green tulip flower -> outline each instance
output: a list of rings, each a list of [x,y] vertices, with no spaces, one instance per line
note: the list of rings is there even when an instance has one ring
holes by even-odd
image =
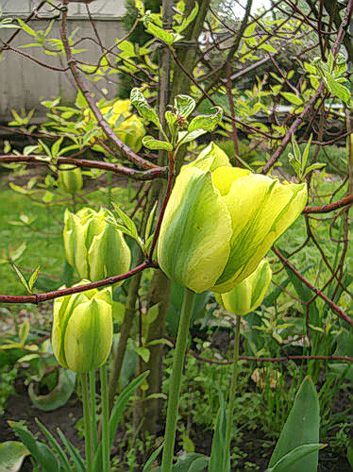
[[[69,164],[60,165],[60,169],[58,171],[58,187],[62,189],[63,191],[72,195],[76,194],[78,192],[82,189],[83,185],[83,181],[81,169],[77,167],[73,166]]]
[[[113,330],[112,311],[112,293],[110,287],[99,291],[97,289],[55,299],[54,304],[54,316],[52,332],[52,343],[54,355],[62,366],[79,373],[86,373],[102,365],[106,360],[111,350]]]
[[[219,303],[223,305],[226,310],[231,313],[242,316],[246,315],[250,313],[260,306],[265,296],[270,284],[272,276],[272,271],[269,262],[264,258],[260,263],[255,271],[245,279],[234,287],[231,291],[220,294],[216,294],[216,298]]]
[[[132,112],[132,107],[129,99],[121,100],[117,99],[108,103],[109,104],[99,107],[105,119],[118,137],[122,141],[135,152],[138,152],[142,146],[142,139],[146,133],[145,127],[141,118]],[[92,112],[87,109],[85,113],[86,117],[86,121],[94,119]],[[103,133],[99,133],[97,137],[104,137]]]
[[[196,292],[202,292],[210,289],[221,293],[229,291],[252,273],[274,243],[300,215],[307,201],[307,191],[306,184],[282,184],[277,180],[267,176],[254,174],[248,170],[230,166],[227,155],[212,142],[193,163],[183,166],[177,178],[163,218],[158,245],[158,262],[163,271],[173,280]]]
[[[77,271],[81,279],[87,279],[93,281],[99,280],[111,276],[125,273],[129,270],[131,261],[131,253],[122,233],[106,220],[110,214],[109,210],[101,209],[98,211],[88,208],[83,208],[75,214],[67,210],[65,211],[64,244],[67,262]]]

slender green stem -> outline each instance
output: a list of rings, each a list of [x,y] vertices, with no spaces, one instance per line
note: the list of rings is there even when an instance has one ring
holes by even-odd
[[[84,427],[85,442],[86,462],[87,472],[93,472],[93,459],[94,453],[92,435],[92,431],[90,417],[90,411],[89,390],[88,377],[87,373],[81,374],[82,394],[83,407]]]
[[[229,394],[228,407],[228,419],[226,427],[226,450],[230,451],[231,440],[231,436],[233,424],[233,419],[237,386],[238,372],[239,349],[240,343],[240,335],[241,317],[236,314],[235,337],[234,342],[233,361],[231,382]]]
[[[110,472],[110,446],[109,423],[109,396],[108,381],[107,364],[104,364],[100,369],[101,393],[102,419],[102,456],[103,472]]]
[[[161,472],[170,472],[172,468],[178,412],[179,399],[180,395],[183,368],[186,349],[194,299],[194,293],[185,288],[182,308],[180,318],[177,338],[173,361],[173,366],[170,381],[168,400],[167,415],[165,433],[165,438],[162,461]]]
[[[107,175],[108,192],[107,193],[107,204],[108,208],[111,208],[112,206],[112,185],[113,179],[112,172],[108,172]]]
[[[97,417],[96,394],[96,370],[91,370],[88,375],[89,375],[90,405],[90,417],[92,432],[92,437],[94,450],[96,450],[98,442],[97,435]]]

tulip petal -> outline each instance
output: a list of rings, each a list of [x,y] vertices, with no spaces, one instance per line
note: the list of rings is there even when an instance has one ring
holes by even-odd
[[[305,205],[307,197],[306,184],[293,184],[283,185],[277,181],[265,176],[251,174],[234,181],[228,194],[223,197],[227,204],[233,221],[233,233],[230,256],[226,267],[222,275],[217,282],[213,290],[222,292],[230,290],[235,284],[240,282],[250,275],[256,268],[261,260],[269,250],[275,241],[295,220],[299,216]]]
[[[53,352],[59,363],[67,368],[67,364],[65,355],[64,342],[67,326],[73,310],[81,303],[85,303],[88,299],[86,293],[80,293],[76,296],[66,296],[61,298],[55,299],[53,309],[52,343]]]
[[[204,148],[197,158],[191,163],[185,166],[184,165],[184,169],[190,167],[196,167],[204,171],[213,171],[219,167],[224,166],[231,167],[227,154],[219,147],[215,143],[211,142],[206,148]]]
[[[109,355],[111,347],[113,330],[112,319],[112,310],[111,305],[103,301],[94,298],[91,300],[80,304],[73,310],[68,322],[65,334],[64,345],[66,361],[69,368],[76,372],[87,372],[98,367],[104,363]]]
[[[201,171],[198,167],[186,166],[182,170],[177,179],[164,216],[161,228],[158,247],[158,261],[163,271],[172,279],[196,292],[202,292],[212,287],[223,271],[229,255],[231,234],[232,234],[231,219],[226,205],[218,191],[213,185],[211,173]]]
[[[249,308],[251,300],[251,290],[248,286],[248,279],[245,279],[244,281],[234,287],[231,291],[221,294],[221,301],[225,309],[229,312],[241,316],[249,313]]]
[[[73,214],[67,209],[65,210],[64,221],[65,229],[63,233],[64,244],[66,257],[67,261],[69,265],[74,266],[74,242],[72,234],[73,234]]]
[[[234,287],[229,292],[223,293],[217,296],[217,300],[221,299],[221,302],[227,311],[242,316],[246,315],[255,310],[262,302],[265,296],[271,281],[272,276],[272,272],[268,261],[264,259],[260,263],[254,272],[248,277]]]
[[[67,211],[65,216],[64,240],[66,256],[69,263],[77,272],[81,278],[86,278],[93,281],[99,280],[106,277],[121,274],[127,272],[130,267],[131,257],[130,249],[126,243],[123,234],[108,222],[109,211],[101,208],[98,212],[89,208],[84,208],[73,214]]]
[[[262,302],[265,296],[271,282],[272,276],[272,271],[269,262],[264,258],[260,263],[258,267],[246,280],[250,280],[252,288],[250,307],[250,311],[254,311]]]
[[[245,169],[225,166],[219,166],[213,173],[212,171],[212,176],[213,182],[222,195],[227,195],[229,192],[234,181],[239,178],[249,175],[251,172]]]
[[[91,280],[99,280],[99,278],[123,274],[129,270],[131,261],[131,254],[128,246],[124,239],[122,233],[110,225],[106,225],[105,231],[94,237],[89,248],[88,257],[90,272],[90,276]],[[100,254],[105,254],[110,256],[108,257],[100,257]]]

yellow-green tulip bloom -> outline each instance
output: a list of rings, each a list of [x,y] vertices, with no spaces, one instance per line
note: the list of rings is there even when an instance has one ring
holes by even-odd
[[[142,146],[142,139],[146,132],[142,119],[132,112],[132,108],[130,100],[126,99],[127,100],[115,100],[100,108],[104,117],[120,140],[130,147],[134,152],[138,152]],[[92,118],[92,113],[89,111],[86,112],[87,117]]]
[[[67,262],[77,271],[81,279],[87,279],[93,281],[99,280],[111,276],[125,273],[129,270],[131,261],[131,253],[122,233],[111,224],[107,222],[107,218],[110,214],[108,210],[102,209],[98,211],[88,208],[83,208],[75,214],[67,210],[65,211],[64,244]]]
[[[212,142],[193,163],[183,166],[177,178],[163,218],[158,245],[158,262],[163,271],[172,279],[196,292],[202,292],[209,289],[221,293],[229,291],[253,272],[274,243],[299,216],[307,202],[307,191],[306,184],[282,184],[277,180],[267,176],[254,174],[247,170],[230,166],[227,155]]]
[[[265,296],[270,284],[272,276],[272,271],[269,262],[265,259],[260,262],[260,263],[255,271],[245,279],[234,287],[231,291],[220,294],[216,294],[216,298],[219,303],[223,305],[226,310],[234,314],[243,316],[250,313],[260,306]]]
[[[111,350],[113,330],[112,311],[112,299],[111,288],[107,288],[100,291],[96,289],[56,299],[54,303],[54,315],[52,333],[52,344],[54,355],[62,366],[79,373],[85,373],[102,365],[106,360]]]
[[[58,187],[67,193],[74,195],[82,189],[83,185],[83,181],[81,169],[77,167],[73,166],[69,164],[60,165],[60,169],[58,171]]]

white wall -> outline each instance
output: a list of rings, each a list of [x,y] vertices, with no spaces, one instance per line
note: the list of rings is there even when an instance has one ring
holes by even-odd
[[[113,17],[118,18],[122,16],[125,10],[124,5],[124,0],[94,0],[89,4],[89,8],[92,14],[95,18],[111,18]],[[0,0],[0,7],[4,15],[9,16],[13,15],[16,16],[20,15],[23,16],[27,16],[42,0]],[[70,3],[69,10],[69,16],[81,17],[79,16],[87,17],[86,5],[82,2],[76,3]],[[51,6],[44,6],[41,10],[41,14],[51,14],[52,10]]]
[[[5,51],[0,58],[0,122],[8,122],[11,118],[11,109],[18,110],[22,108],[29,110],[34,108],[38,111],[36,115],[37,119],[43,116],[44,110],[40,104],[42,100],[62,95],[64,102],[71,102],[77,94],[69,72],[57,72],[46,69],[12,51]],[[123,0],[97,0],[90,5],[97,19],[95,23],[103,44],[109,47],[113,44],[115,39],[123,36],[123,28],[119,18],[122,11]],[[90,22],[79,18],[85,6],[81,4],[74,4],[72,10],[73,15],[69,21],[69,30],[78,29],[75,38],[90,37],[94,36]],[[40,48],[21,49],[21,46],[31,41],[31,37],[22,31],[11,45],[15,47],[45,63],[60,67],[62,66],[57,58],[43,54]],[[24,13],[26,9],[30,10],[35,0],[0,0],[0,4],[8,14],[20,10]],[[79,46],[87,49],[87,51],[76,56],[87,62],[95,64],[100,56],[100,49],[91,42],[86,42]],[[48,19],[35,20],[30,23],[33,29],[45,29],[48,25]],[[12,34],[13,30],[3,29],[0,33],[0,39],[5,41]],[[117,85],[108,85],[102,82],[99,86],[108,88],[113,95],[116,91]],[[58,22],[53,28],[50,36],[60,38]],[[106,13],[114,11],[117,14],[110,16]]]

